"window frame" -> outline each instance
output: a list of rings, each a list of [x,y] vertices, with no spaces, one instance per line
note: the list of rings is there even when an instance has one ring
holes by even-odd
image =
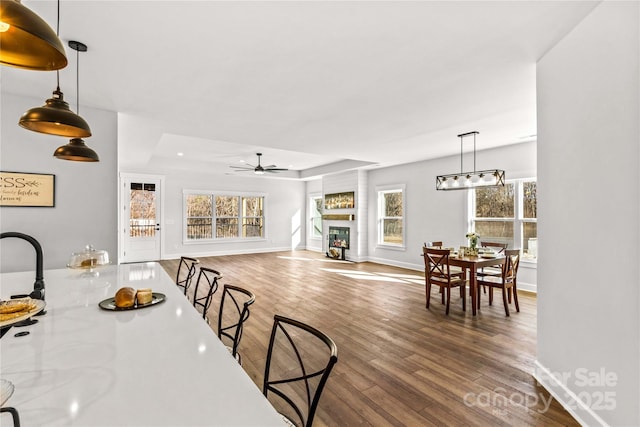
[[[513,217],[493,218],[476,217],[476,190],[472,188],[469,192],[468,201],[468,229],[475,233],[475,223],[477,220],[484,221],[513,221],[513,247],[521,249],[522,256],[521,261],[536,264],[537,262],[537,254],[535,258],[526,256],[523,252],[524,248],[524,224],[529,223],[537,223],[538,218],[524,218],[524,182],[536,182],[537,188],[537,178],[533,177],[522,178],[506,180],[506,184],[514,184],[514,213]]]
[[[310,193],[308,199],[308,207],[309,211],[308,220],[308,230],[309,228],[308,236],[310,239],[317,240],[322,240],[323,236],[322,221],[322,206],[324,206],[324,199],[321,193]],[[314,219],[320,218],[321,229],[318,236],[314,234],[315,227],[314,226]],[[316,208],[316,200],[320,200],[320,204],[321,208],[318,215],[314,215]]]
[[[248,242],[263,241],[268,240],[267,229],[267,194],[259,192],[240,192],[213,190],[199,190],[183,189],[183,195],[182,224],[183,236],[182,240],[183,244],[199,244],[222,243]],[[194,239],[188,238],[188,230],[187,201],[189,196],[207,196],[212,204],[211,209],[212,215],[203,217],[191,217],[194,218],[206,218],[211,220],[212,234],[212,238]],[[218,217],[216,214],[216,197],[234,197],[238,198],[238,211],[237,216],[233,217],[225,216]],[[237,237],[230,238],[216,237],[217,218],[237,218]],[[262,216],[260,217],[243,215],[243,198],[262,198]],[[255,218],[261,218],[263,231],[261,237],[243,237],[243,227],[245,219],[253,219]]]
[[[395,250],[406,250],[406,202],[406,184],[397,184],[393,185],[375,186],[376,198],[376,204],[377,208],[376,215],[376,248],[390,249]],[[397,244],[384,241],[384,219],[400,219],[402,222],[402,243]],[[384,194],[393,193],[398,193],[399,191],[402,195],[402,217],[388,217],[384,215],[385,210],[384,199]]]

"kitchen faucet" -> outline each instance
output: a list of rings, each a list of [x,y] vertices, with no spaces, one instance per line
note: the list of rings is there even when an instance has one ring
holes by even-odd
[[[43,273],[43,252],[40,244],[34,237],[18,232],[4,232],[0,234],[0,239],[13,237],[22,239],[30,243],[34,248],[36,252],[36,276],[34,284],[34,289],[29,296],[34,299],[45,300],[45,287]]]

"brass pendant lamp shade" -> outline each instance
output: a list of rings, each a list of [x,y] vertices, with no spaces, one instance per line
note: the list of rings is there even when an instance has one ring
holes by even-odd
[[[99,155],[93,150],[87,146],[81,138],[73,138],[67,144],[57,148],[54,153],[54,157],[64,160],[88,162],[99,162]]]
[[[69,105],[64,99],[63,94],[60,90],[59,83],[59,71],[56,71],[57,81],[57,86],[51,98],[46,100],[45,106],[33,108],[24,113],[19,121],[19,125],[25,129],[41,133],[76,138],[91,137],[91,131],[87,122],[81,117],[70,110]],[[58,0],[58,22],[60,14],[59,11],[60,4],[60,0]],[[83,47],[86,52],[86,46],[78,42]],[[75,49],[70,42],[70,46]],[[77,50],[81,49],[79,46]]]
[[[36,132],[67,137],[87,137],[91,136],[91,131],[87,122],[81,117],[70,110],[69,105],[64,99],[63,94],[58,86],[51,96],[42,107],[35,107],[30,109],[23,114],[19,121],[19,125],[24,128]]]
[[[61,41],[53,30],[45,21],[32,11],[21,4],[19,0],[0,0],[0,64],[31,70],[49,71],[62,69],[68,64],[64,48]]]
[[[87,146],[81,138],[73,138],[67,144],[57,148],[54,153],[54,157],[64,160],[87,162],[98,162],[99,158],[96,152]],[[80,108],[79,99],[79,52],[87,52],[87,46],[81,42],[71,40],[73,41],[69,41],[69,46],[76,51],[76,69],[77,73],[76,84],[77,88],[76,92],[77,102],[76,100],[78,113]],[[81,119],[79,115],[77,117]]]

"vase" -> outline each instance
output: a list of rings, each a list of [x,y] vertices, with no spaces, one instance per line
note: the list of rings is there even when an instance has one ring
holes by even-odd
[[[477,248],[478,239],[474,237],[473,237],[469,239],[470,247],[470,248],[475,249]]]

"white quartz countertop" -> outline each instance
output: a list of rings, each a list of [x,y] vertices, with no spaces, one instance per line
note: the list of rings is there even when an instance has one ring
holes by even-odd
[[[84,270],[61,269],[45,271],[46,301],[46,314],[38,317],[39,323],[21,328],[12,327],[0,341],[0,378],[13,382],[16,389],[5,405],[17,408],[23,426],[187,426],[191,425],[224,426],[260,426],[283,425],[282,420],[257,387],[175,285],[158,263],[142,263],[99,268],[95,276]],[[165,303],[135,310],[115,312],[99,309],[98,302],[110,297],[122,286],[149,288],[166,295]],[[36,274],[28,272],[0,274],[0,297],[7,299],[15,293],[30,293]],[[10,415],[2,414],[0,421],[3,425],[10,425]],[[13,336],[19,331],[30,331],[28,335],[20,337]]]

